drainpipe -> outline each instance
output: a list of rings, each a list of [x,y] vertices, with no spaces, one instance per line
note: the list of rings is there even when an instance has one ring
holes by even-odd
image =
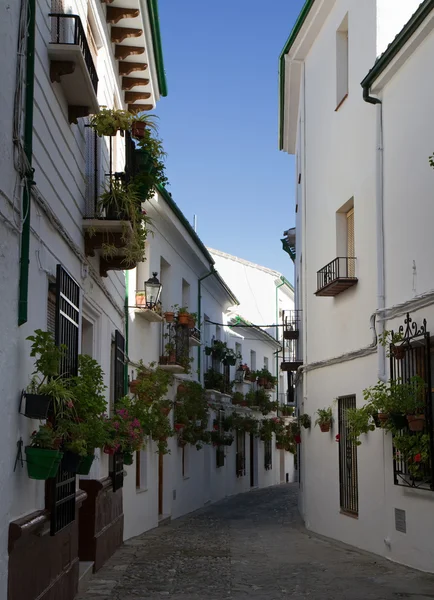
[[[279,316],[278,311],[278,289],[284,285],[285,283],[284,278],[281,276],[280,278],[281,282],[280,284],[276,286],[276,291],[275,289],[276,295],[276,341],[278,341],[278,334],[279,330],[278,323]],[[279,350],[275,353],[276,357],[276,372],[277,382],[276,389],[277,399],[279,399],[279,374],[278,376],[279,371],[278,367],[279,357]]]
[[[18,320],[18,325],[20,326],[27,322],[28,314],[28,292],[29,270],[30,240],[31,205],[31,187],[33,184],[32,153],[33,131],[34,78],[35,50],[35,0],[29,0],[28,11],[28,33],[26,53],[26,78],[25,101],[24,147],[25,154],[29,164],[29,170],[26,174],[25,183],[23,191],[22,210],[22,214],[24,218],[22,225],[21,241],[20,264],[19,291]]]
[[[382,311],[385,307],[385,298],[384,235],[384,185],[383,162],[383,122],[382,103],[380,99],[370,96],[368,87],[363,87],[363,98],[366,102],[376,105],[377,110],[376,115],[376,230],[377,252],[377,310]],[[382,381],[386,381],[386,348],[377,344],[378,362],[378,379]],[[377,333],[377,339],[384,331],[384,321],[382,317],[378,322]]]
[[[128,372],[129,364],[128,360],[129,352],[129,292],[129,272],[127,269],[125,272],[125,302],[124,306],[125,322],[125,356],[126,358],[124,366],[124,393],[127,394],[128,392]]]
[[[201,306],[201,282],[207,278],[213,275],[218,271],[212,265],[210,272],[198,279],[198,304],[197,302],[198,310],[198,322],[200,325],[202,321]],[[198,366],[199,382],[203,381],[202,380],[201,365],[201,346],[198,346]]]

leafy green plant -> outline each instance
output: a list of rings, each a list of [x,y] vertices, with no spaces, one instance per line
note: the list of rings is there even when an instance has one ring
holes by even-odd
[[[132,124],[133,119],[138,119],[133,114],[127,111],[123,110],[109,109],[105,107],[101,107],[99,112],[92,116],[89,122],[89,124],[96,132],[99,136],[110,136],[115,135],[117,131],[123,132],[130,129]]]
[[[332,409],[333,408],[329,407],[328,408],[320,409],[317,410],[318,417],[315,422],[315,425],[319,425],[319,426],[323,425],[331,424],[333,420],[333,414]]]
[[[421,476],[426,468],[430,463],[430,442],[429,435],[424,433],[411,434],[396,435],[393,439],[393,443],[398,459],[403,459],[407,464],[408,471],[413,477],[417,478]]]
[[[209,415],[209,410],[204,388],[198,382],[190,381],[184,381],[178,388],[174,412],[175,429],[177,424],[181,424],[184,426],[181,431],[180,436],[186,442],[196,446],[197,450],[201,448],[208,438],[206,433]]]
[[[308,414],[304,413],[298,417],[298,421],[300,425],[306,429],[309,429],[311,426],[311,418]]]
[[[417,414],[424,411],[425,403],[425,383],[423,379],[417,376],[413,376],[408,382],[404,382],[399,378],[394,380],[390,379],[387,383],[380,381],[375,385],[365,389],[363,393],[364,400],[377,410],[379,413],[388,414]]]
[[[97,361],[88,355],[79,355],[78,360],[78,376],[73,376],[70,380],[70,389],[74,399],[74,406],[78,418],[88,419],[93,416],[99,416],[103,414],[106,409],[106,387],[103,379],[104,375],[101,367]]]
[[[30,446],[34,448],[46,449],[53,450],[58,450],[61,444],[62,440],[61,435],[59,435],[58,431],[54,429],[52,424],[48,422],[48,423],[39,426],[39,429],[34,431],[31,435],[31,442]]]
[[[349,430],[349,438],[358,446],[362,444],[359,438],[361,434],[366,434],[370,431],[375,430],[375,424],[368,406],[364,406],[359,408],[348,409],[346,415],[347,423]]]
[[[218,372],[211,368],[204,374],[204,384],[206,389],[212,389],[224,393],[225,389],[225,379],[223,374]]]

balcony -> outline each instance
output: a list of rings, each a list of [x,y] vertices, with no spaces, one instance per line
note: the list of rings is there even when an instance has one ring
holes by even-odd
[[[301,310],[293,310],[289,311],[283,311],[283,340],[297,340],[299,337],[299,333],[301,317]]]
[[[196,347],[200,346],[201,342],[200,341],[201,339],[200,330],[195,327],[189,330],[189,343],[191,347]]]
[[[352,257],[338,257],[321,269],[317,274],[317,290],[315,293],[316,296],[335,296],[349,288],[357,284],[358,280],[355,276],[355,270],[356,258]]]
[[[68,104],[68,117],[70,123],[77,123],[77,119],[99,111],[99,106],[97,98],[98,76],[80,17],[72,14],[50,13],[51,23],[51,41],[48,47],[48,55],[50,59],[50,78],[52,83],[56,82],[61,85]]]
[[[161,302],[156,305],[150,305],[146,300],[146,295],[145,291],[137,290],[135,296],[135,304],[134,311],[137,316],[149,322],[161,322],[164,320],[162,315]]]
[[[167,324],[165,333],[163,330],[163,351],[159,359],[159,365],[161,369],[177,374],[185,373],[186,374],[190,372],[191,360],[190,356],[189,329],[187,325],[180,325],[174,321]]]

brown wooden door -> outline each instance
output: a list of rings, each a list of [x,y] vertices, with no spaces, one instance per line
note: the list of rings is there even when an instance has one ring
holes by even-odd
[[[158,471],[158,507],[159,515],[163,515],[163,474],[164,476],[163,469],[163,463],[164,457],[161,453],[157,456],[159,456]]]

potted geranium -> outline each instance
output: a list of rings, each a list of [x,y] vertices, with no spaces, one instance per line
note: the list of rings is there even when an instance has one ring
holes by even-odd
[[[146,307],[146,297],[145,292],[141,291],[136,291],[135,298],[137,307]]]
[[[45,480],[56,476],[63,454],[59,449],[63,440],[50,422],[40,426],[38,430],[33,432],[31,436],[31,444],[25,448],[28,475],[30,479]]]
[[[318,418],[315,423],[315,425],[319,425],[321,432],[329,432],[333,421],[332,407],[328,407],[330,408],[318,409],[317,414],[318,414]]]
[[[130,129],[132,122],[135,118],[133,114],[124,110],[109,109],[105,107],[101,107],[98,113],[92,116],[89,122],[89,124],[96,132],[98,136],[115,136],[119,130],[123,136],[123,132]]]
[[[189,315],[187,307],[179,307],[177,315],[177,320],[179,325],[188,325],[189,319]]]

